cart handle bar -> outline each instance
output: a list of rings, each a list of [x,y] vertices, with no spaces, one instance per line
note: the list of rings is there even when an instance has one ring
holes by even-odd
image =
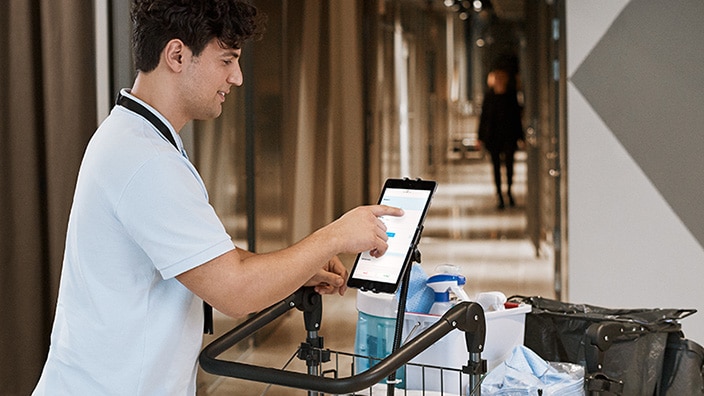
[[[444,314],[438,321],[390,355],[364,372],[344,378],[330,378],[218,359],[219,355],[289,310],[295,307],[302,310],[310,303],[310,288],[302,288],[287,298],[258,313],[206,346],[200,354],[199,363],[206,372],[213,374],[325,393],[338,394],[352,393],[370,387],[383,379],[456,328],[464,331],[470,356],[480,361],[480,355],[484,348],[485,332],[485,321],[484,312],[479,304],[472,302],[461,302]]]

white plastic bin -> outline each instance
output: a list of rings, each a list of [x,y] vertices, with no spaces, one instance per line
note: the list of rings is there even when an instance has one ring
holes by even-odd
[[[523,344],[525,325],[525,315],[533,309],[529,304],[498,311],[485,312],[486,322],[486,329],[485,346],[481,358],[487,360],[487,368],[489,372],[510,356],[514,347]],[[468,354],[464,335],[462,331],[455,329],[410,362],[427,366],[447,367],[455,369],[460,369],[468,363]],[[441,387],[443,391],[458,394],[463,394],[465,389],[460,389],[460,382],[459,373],[452,371],[444,371],[441,382],[440,370],[431,368],[408,365],[406,373],[406,389],[421,389],[439,391]],[[436,322],[440,317],[431,315],[411,313],[406,313],[404,321],[404,340],[411,339]],[[468,375],[463,374],[462,384],[466,387],[469,382]]]

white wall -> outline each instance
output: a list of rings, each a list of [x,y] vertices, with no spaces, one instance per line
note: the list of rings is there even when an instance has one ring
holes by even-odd
[[[633,12],[635,19],[640,16],[629,0],[567,0],[566,9],[568,92],[568,296],[567,301],[617,308],[653,307],[664,308],[695,308],[700,312],[681,321],[686,337],[704,345],[704,250],[700,242],[702,238],[695,232],[701,224],[693,224],[689,216],[663,194],[662,184],[657,184],[658,176],[681,185],[683,191],[692,191],[688,179],[677,174],[655,175],[659,169],[671,169],[670,161],[684,161],[673,168],[686,172],[700,172],[704,170],[680,158],[676,149],[658,156],[660,164],[634,159],[634,144],[624,145],[624,134],[643,135],[640,148],[662,154],[663,146],[648,136],[647,124],[627,129],[628,119],[634,112],[624,110],[621,116],[616,112],[606,115],[598,110],[600,98],[591,91],[588,100],[584,93],[591,82],[595,84],[614,78],[614,85],[624,81],[615,68],[607,67],[585,71],[582,67],[587,57],[595,53],[594,48],[608,40],[602,40],[607,33],[618,34],[619,25],[613,22],[625,12]],[[687,130],[679,120],[702,116],[704,102],[686,103],[683,108],[670,109],[671,101],[667,94],[644,97],[630,97],[631,105],[646,102],[663,111],[666,117],[672,117],[667,129],[654,135],[677,134],[685,147],[695,145],[695,149],[704,155],[704,145],[699,137],[703,131]],[[701,7],[693,1],[659,2],[662,9],[668,8],[673,22],[691,11],[690,6]],[[655,69],[664,53],[647,54],[650,61],[635,66]],[[692,83],[688,89],[701,89],[703,76],[700,71],[684,78]],[[690,214],[704,213],[700,197],[691,197]],[[651,43],[634,41],[632,45],[646,51],[654,48]],[[606,59],[603,64],[610,62],[628,63],[628,59]],[[679,64],[682,59],[672,58],[665,61],[670,65]],[[611,91],[603,90],[604,100],[615,96]],[[670,47],[679,45],[679,41],[673,40],[665,44]],[[663,79],[657,71],[652,74],[652,80]],[[638,0],[638,8],[649,5],[647,1]],[[608,125],[619,125],[619,133],[615,133]],[[675,28],[687,29],[687,23],[683,23]],[[665,88],[671,81],[658,81]],[[704,185],[697,185],[695,190],[704,190]],[[677,56],[689,56],[686,50]]]

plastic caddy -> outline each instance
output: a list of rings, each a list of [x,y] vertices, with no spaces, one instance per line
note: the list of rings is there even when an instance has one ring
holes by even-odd
[[[702,378],[702,353],[700,345],[684,339],[679,320],[696,313],[694,309],[613,309],[584,304],[573,304],[537,297],[512,296],[509,301],[532,305],[532,311],[527,315],[524,345],[548,361],[566,362],[584,365],[586,370],[585,384],[588,392],[600,394],[633,395],[692,395],[703,394],[704,382]],[[677,389],[689,389],[684,392]]]
[[[457,372],[445,371],[441,374],[439,369],[432,370],[425,367],[442,366],[454,368],[461,368],[466,362],[466,355],[464,334],[460,331],[454,330],[410,361],[419,365],[408,365],[406,372],[406,383],[405,388],[413,390],[420,389],[432,390],[447,389],[455,393],[463,393],[457,387]],[[512,354],[513,347],[522,345],[524,337],[524,324],[526,314],[532,310],[528,304],[500,311],[485,311],[486,331],[486,340],[481,357],[487,361],[487,370],[491,371]],[[417,334],[432,326],[440,317],[431,315],[406,312],[404,326],[404,339],[411,339]]]

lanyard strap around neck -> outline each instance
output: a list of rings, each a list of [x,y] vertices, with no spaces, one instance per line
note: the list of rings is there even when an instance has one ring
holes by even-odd
[[[142,116],[156,128],[176,149],[180,151],[176,142],[167,125],[154,114],[141,104],[129,97],[122,95],[120,92],[117,97],[116,104],[124,107]]]
[[[180,151],[177,144],[167,125],[145,107],[131,98],[130,98],[119,93],[117,97],[116,104],[124,107],[142,116],[149,122],[179,151]],[[204,313],[204,333],[209,334],[213,334],[213,310],[211,306],[204,301],[203,303]]]

